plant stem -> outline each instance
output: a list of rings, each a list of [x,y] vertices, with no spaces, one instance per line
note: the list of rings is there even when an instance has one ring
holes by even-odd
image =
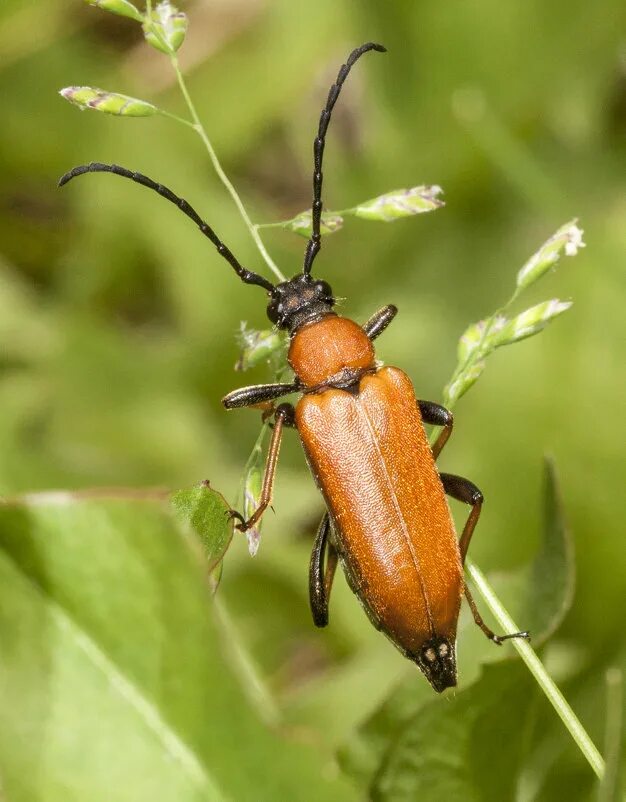
[[[170,58],[180,88],[192,118],[194,128],[204,143],[214,168],[219,178],[230,194],[238,209],[261,255],[270,269],[279,281],[285,281],[285,277],[272,259],[264,245],[257,228],[252,222],[243,203],[236,190],[221,166],[216,153],[200,120],[186,85],[176,56],[172,54]]]
[[[513,640],[513,644],[547,697],[597,776],[602,779],[605,767],[603,759],[586,731],[528,642],[519,638]],[[466,560],[466,569],[473,582],[498,622],[506,632],[517,632],[519,628],[503,606],[481,571],[472,561]]]
[[[158,113],[164,116],[177,122],[185,125],[191,128],[195,131],[196,127],[194,123],[184,118],[159,108]]]

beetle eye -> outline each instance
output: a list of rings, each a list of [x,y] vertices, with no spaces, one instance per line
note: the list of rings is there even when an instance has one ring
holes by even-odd
[[[279,317],[279,303],[276,299],[272,299],[267,307],[267,315],[269,319],[272,323],[277,324]]]
[[[328,283],[328,282],[321,280],[316,283],[316,288],[317,292],[320,297],[328,298],[328,299],[332,298],[332,289]]]

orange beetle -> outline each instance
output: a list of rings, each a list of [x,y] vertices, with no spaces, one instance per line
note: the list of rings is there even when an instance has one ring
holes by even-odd
[[[463,578],[463,561],[481,510],[483,495],[469,480],[437,471],[435,461],[452,431],[453,414],[438,404],[417,399],[408,376],[396,367],[377,367],[373,344],[398,312],[394,305],[384,307],[362,326],[333,312],[335,300],[327,282],[310,278],[313,261],[321,246],[320,226],[323,152],[330,115],[352,65],[367,51],[386,51],[383,46],[369,42],[354,50],[340,69],[321,115],[314,150],[312,233],[306,249],[302,273],[276,286],[261,276],[244,268],[189,204],[162,185],[119,166],[96,163],[76,167],[61,178],[60,185],[86,172],[111,172],[151,188],[173,203],[195,222],[245,283],[261,286],[269,293],[268,318],[291,336],[288,360],[295,375],[293,383],[249,386],[228,394],[222,401],[227,409],[266,403],[295,392],[303,393],[295,408],[286,402],[277,406],[259,506],[247,521],[236,510],[237,528],[244,532],[256,524],[270,503],[283,426],[297,428],[311,470],[328,508],[317,533],[310,564],[309,583],[311,608],[315,625],[322,627],[328,624],[328,601],[337,562],[340,558],[348,581],[375,627],[383,631],[402,653],[417,664],[437,692],[456,685],[456,630],[462,594],[466,595],[477,625],[498,645],[508,638],[529,636],[525,631],[497,637],[482,621]],[[445,494],[471,505],[470,515],[458,540]],[[432,450],[425,433],[424,423],[444,427]]]

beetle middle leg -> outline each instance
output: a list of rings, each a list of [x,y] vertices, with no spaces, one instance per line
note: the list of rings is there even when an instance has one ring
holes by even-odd
[[[459,542],[459,548],[462,562],[464,565],[469,544],[480,515],[484,498],[482,493],[471,481],[455,475],[441,472],[440,477],[446,494],[459,501],[471,505],[472,509],[464,527]],[[501,645],[503,641],[513,638],[520,638],[529,639],[529,633],[525,631],[518,632],[500,636],[495,634],[485,623],[480,614],[469,589],[465,583],[465,595],[469,604],[475,623],[488,638],[498,645]]]
[[[310,562],[309,575],[309,593],[310,605],[314,623],[318,628],[327,626],[329,617],[328,612],[329,599],[338,559],[338,552],[329,538],[331,526],[328,512],[326,512],[319,526],[316,536]]]
[[[437,426],[443,427],[437,439],[432,447],[433,456],[436,460],[444,446],[451,435],[454,421],[452,412],[443,406],[434,402],[418,400],[418,405],[422,419],[426,423]]]
[[[236,527],[240,532],[245,532],[254,526],[261,518],[267,508],[271,503],[275,475],[284,426],[294,426],[295,409],[291,404],[282,404],[276,409],[272,434],[269,446],[259,503],[254,513],[247,520],[237,511],[231,509],[230,514],[232,518],[236,518],[239,522]]]

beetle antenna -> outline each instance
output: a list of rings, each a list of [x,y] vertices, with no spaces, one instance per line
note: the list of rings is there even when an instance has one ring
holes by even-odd
[[[133,172],[115,164],[106,164],[94,162],[87,165],[81,165],[74,168],[60,178],[58,185],[63,186],[75,177],[88,173],[107,172],[127,178],[154,191],[175,205],[198,226],[200,230],[213,244],[219,253],[233,268],[241,280],[245,283],[260,286],[270,292],[274,289],[274,285],[263,277],[243,267],[224,243],[217,236],[211,227],[204,221],[187,201],[179,197],[168,188],[137,172]]]
[[[322,165],[326,134],[330,120],[331,114],[342,87],[354,63],[364,54],[372,50],[379,52],[386,52],[386,48],[379,44],[370,42],[364,44],[352,51],[345,64],[341,66],[335,82],[330,88],[326,104],[321,113],[317,135],[314,141],[313,201],[312,206],[312,233],[306,248],[304,260],[303,274],[310,275],[313,261],[321,246],[320,226],[322,207],[322,201],[321,197],[323,176]]]

